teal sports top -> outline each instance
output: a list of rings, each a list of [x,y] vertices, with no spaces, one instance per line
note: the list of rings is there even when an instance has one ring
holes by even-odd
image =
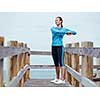
[[[62,28],[57,27],[53,27],[51,28],[52,36],[52,46],[63,46],[63,39],[64,35],[68,33],[69,32],[70,32],[74,35],[76,35],[76,32],[74,31],[72,31],[66,28],[60,27]]]

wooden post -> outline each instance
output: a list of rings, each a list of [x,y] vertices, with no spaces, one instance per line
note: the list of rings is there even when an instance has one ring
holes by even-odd
[[[13,78],[13,77],[17,75],[17,71],[18,63],[18,58],[16,54],[15,56],[9,57],[8,62],[9,67],[8,65],[8,71],[9,75],[8,76],[10,82]],[[18,47],[18,42],[16,41],[9,41],[8,44],[8,46],[13,47]]]
[[[3,87],[3,59],[0,59],[0,87]],[[0,37],[0,46],[3,46],[4,44],[4,37]]]
[[[18,60],[19,64],[18,73],[21,69],[21,66],[23,54],[20,54],[18,55],[19,59]],[[23,44],[24,43],[20,43],[19,41],[18,46],[20,48],[21,48]],[[21,84],[21,80],[18,85],[20,88]]]
[[[25,65],[28,64],[26,65],[30,65],[30,55],[27,51],[25,54]],[[31,78],[29,78],[30,72],[30,70],[28,70],[25,74],[25,81]],[[28,48],[26,43],[25,46],[27,48]]]
[[[100,78],[100,69],[97,69],[97,71],[96,74],[97,72],[96,78]],[[97,58],[96,63],[98,65],[100,65],[100,58]],[[100,87],[100,81],[99,81],[95,83],[98,85],[96,86]]]
[[[71,54],[70,54],[66,52],[65,51],[64,62],[64,63],[70,66],[71,68]],[[66,79],[71,85],[71,74],[68,72],[66,72]],[[70,44],[66,44],[65,48],[66,47],[71,48],[72,45]]]
[[[79,55],[77,54],[72,54],[72,61],[71,59],[72,63],[72,67],[75,71],[79,72],[80,67],[79,66]],[[71,84],[74,86],[79,87],[79,82],[73,77],[71,77]],[[79,43],[73,43],[72,46],[73,47],[79,48]]]
[[[19,60],[20,69],[19,67],[20,70],[24,68],[23,67],[25,66],[24,60],[25,62],[24,58],[25,60],[25,54],[23,53],[19,55],[19,58],[20,62]],[[19,85],[19,86],[23,87],[24,85],[24,77],[20,80]],[[25,47],[25,44],[23,43],[19,43],[20,48],[21,47]]]
[[[86,56],[82,56],[82,75],[92,80],[93,78],[93,57]],[[89,48],[93,47],[93,42],[82,42],[81,46],[82,44],[82,47]]]

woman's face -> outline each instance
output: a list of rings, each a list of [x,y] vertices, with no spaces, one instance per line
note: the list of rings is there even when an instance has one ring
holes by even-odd
[[[55,20],[55,24],[58,26],[62,24],[62,20],[61,22],[59,18],[56,18]]]

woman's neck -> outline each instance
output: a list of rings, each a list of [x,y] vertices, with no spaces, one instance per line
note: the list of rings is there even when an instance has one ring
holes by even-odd
[[[61,25],[61,24],[56,26],[59,28],[63,27]]]

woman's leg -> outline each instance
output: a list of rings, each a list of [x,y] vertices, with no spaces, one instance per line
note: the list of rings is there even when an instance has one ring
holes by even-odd
[[[58,66],[55,67],[56,73],[56,79],[60,79],[60,67]]]
[[[67,67],[63,66],[61,68],[61,80],[65,80],[66,78],[66,68]]]
[[[60,63],[61,73],[61,80],[65,80],[66,78],[66,67],[64,65],[64,47],[62,46],[60,50],[60,57],[59,55],[60,59]]]
[[[60,68],[58,62],[58,52],[57,51],[58,47],[54,46],[52,46],[52,55],[55,66],[56,79],[59,79],[60,77]]]

